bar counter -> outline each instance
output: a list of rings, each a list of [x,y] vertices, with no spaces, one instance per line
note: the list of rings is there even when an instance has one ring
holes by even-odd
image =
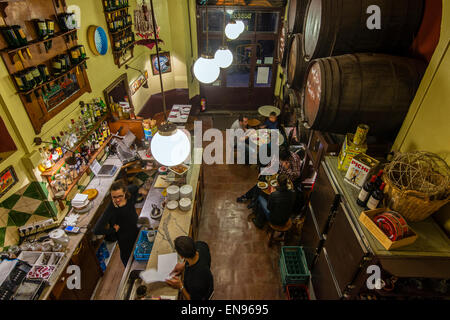
[[[176,252],[173,241],[179,236],[188,235],[196,239],[196,235],[199,218],[199,213],[201,209],[202,187],[202,171],[201,164],[191,164],[186,177],[186,183],[192,186],[193,193],[191,209],[188,211],[182,211],[178,208],[174,210],[164,208],[162,217],[159,222],[158,230],[148,262],[136,261],[133,255],[130,258],[117,292],[115,299],[120,300],[128,299],[133,301],[135,298],[136,288],[144,284],[140,278],[135,281],[130,281],[130,275],[133,270],[137,270],[144,271],[152,268],[157,269],[158,255]],[[146,298],[155,297],[165,299],[178,299],[178,290],[172,288],[165,283],[160,282],[146,285],[147,289],[147,293]],[[157,204],[162,200],[156,195],[164,189],[152,189],[147,196],[143,209],[141,213],[141,218],[147,216],[152,204]],[[201,148],[193,148],[194,159],[199,160],[195,163],[201,163],[202,152]],[[150,226],[155,227],[158,223],[150,218]],[[129,291],[129,297],[126,296]],[[128,288],[131,284],[132,288]]]

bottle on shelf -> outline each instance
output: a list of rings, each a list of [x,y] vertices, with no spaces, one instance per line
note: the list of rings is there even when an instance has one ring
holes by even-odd
[[[384,195],[383,191],[385,187],[385,183],[383,182],[382,182],[379,188],[372,192],[372,193],[367,202],[367,207],[372,210],[376,209],[380,203],[383,199]]]
[[[365,208],[367,204],[367,202],[371,194],[375,189],[375,187],[376,175],[373,175],[370,180],[365,183],[361,189],[361,190],[356,201],[358,205]]]

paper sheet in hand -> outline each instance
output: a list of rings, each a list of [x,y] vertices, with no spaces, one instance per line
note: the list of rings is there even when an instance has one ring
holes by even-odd
[[[170,274],[172,270],[173,270],[177,263],[177,253],[169,253],[171,254],[158,255],[158,270],[150,269],[146,271],[141,273],[140,276],[143,281],[147,283],[160,282],[164,282],[165,280],[170,278]]]

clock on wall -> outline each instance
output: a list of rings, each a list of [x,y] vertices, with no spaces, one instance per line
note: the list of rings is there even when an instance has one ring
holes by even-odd
[[[88,40],[89,46],[94,55],[104,55],[107,53],[108,47],[108,39],[105,31],[102,27],[93,25],[88,28]]]

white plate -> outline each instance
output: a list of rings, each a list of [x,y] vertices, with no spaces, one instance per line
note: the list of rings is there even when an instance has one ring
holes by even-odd
[[[178,201],[172,200],[173,201],[169,201],[166,206],[167,206],[168,209],[173,210],[177,208],[178,206]]]
[[[184,115],[184,114],[179,117],[182,119],[187,119],[188,117],[188,115]]]
[[[268,188],[268,184],[265,182],[258,182],[257,184],[258,188],[262,189],[263,190]]]

